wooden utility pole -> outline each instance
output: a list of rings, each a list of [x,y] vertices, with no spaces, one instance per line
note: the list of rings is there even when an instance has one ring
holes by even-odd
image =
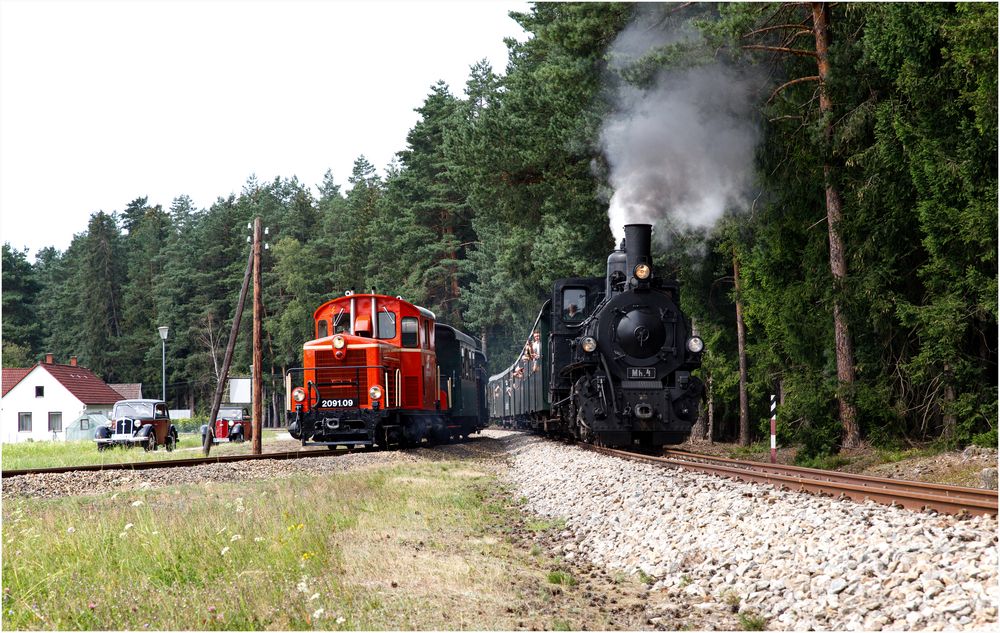
[[[218,379],[208,422],[208,431],[203,439],[203,451],[205,456],[209,455],[212,444],[214,425],[221,403],[221,399],[231,362],[237,336],[239,330],[253,264],[255,257],[253,248],[251,250],[248,259],[234,318],[224,358],[221,372]]]
[[[253,362],[252,409],[252,425],[253,429],[252,454],[259,455],[262,451],[262,395],[263,389],[261,332],[262,328],[261,265],[261,220],[259,216],[254,220],[253,231],[253,316]]]

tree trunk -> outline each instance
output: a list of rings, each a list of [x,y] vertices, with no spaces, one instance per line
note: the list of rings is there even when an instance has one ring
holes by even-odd
[[[742,300],[740,296],[740,268],[739,261],[734,248],[733,255],[733,266],[734,274],[736,317],[738,350],[739,368],[739,445],[744,446],[750,445],[750,429],[747,386],[748,382],[748,374],[746,352],[746,333],[743,313]]]
[[[955,434],[957,422],[957,417],[952,409],[956,396],[955,390],[952,384],[952,378],[949,365],[945,363],[944,370],[944,377],[945,385],[943,401],[944,400],[942,423],[942,437],[947,440],[951,440]]]
[[[813,22],[820,84],[819,103],[821,118],[825,119],[826,160],[824,165],[830,260],[830,264],[835,286],[834,318],[840,417],[843,429],[842,443],[844,448],[856,448],[860,443],[860,431],[858,425],[856,408],[851,399],[850,389],[855,381],[853,349],[848,322],[842,308],[842,295],[846,273],[846,261],[843,242],[839,230],[839,224],[842,218],[842,206],[839,193],[833,181],[831,162],[831,145],[833,132],[832,113],[832,104],[826,84],[830,68],[828,57],[829,40],[828,21],[828,7],[826,3],[812,3]]]

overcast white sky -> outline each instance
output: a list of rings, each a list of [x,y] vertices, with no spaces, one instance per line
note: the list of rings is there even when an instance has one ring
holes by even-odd
[[[53,1],[0,0],[0,235],[15,248],[66,247],[96,210],[117,211],[139,195],[167,208],[174,197],[187,193],[199,208],[208,207],[217,197],[239,192],[252,173],[261,181],[296,176],[307,185],[317,185],[328,168],[345,189],[354,160],[363,153],[380,171],[405,144],[405,138],[431,85],[443,78],[460,97],[471,65],[486,57],[498,73],[506,69],[507,52],[503,37],[527,37],[506,12],[528,10],[525,2],[485,0],[467,1],[312,0],[295,2],[218,0]]]

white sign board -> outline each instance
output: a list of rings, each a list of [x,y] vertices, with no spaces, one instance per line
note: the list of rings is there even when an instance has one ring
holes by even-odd
[[[252,402],[252,379],[248,377],[246,378],[229,378],[229,402],[235,404],[248,404]]]

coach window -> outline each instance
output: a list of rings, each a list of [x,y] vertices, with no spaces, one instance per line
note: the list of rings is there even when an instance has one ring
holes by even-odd
[[[392,339],[396,337],[395,314],[385,309],[378,313],[377,324],[378,331],[377,334],[377,338],[382,339]]]
[[[324,338],[328,336],[328,321],[325,319],[320,319],[318,322],[318,329],[317,338]]]
[[[414,348],[418,347],[418,326],[416,317],[403,317],[401,321],[401,346],[409,348]]]
[[[562,314],[564,321],[577,321],[582,320],[586,311],[586,290],[582,288],[567,288],[563,289]]]

